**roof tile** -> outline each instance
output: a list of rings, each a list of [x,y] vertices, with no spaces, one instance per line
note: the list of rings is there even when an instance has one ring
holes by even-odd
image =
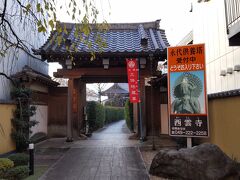
[[[68,36],[64,35],[63,34],[63,38],[71,40],[71,43],[76,45],[77,53],[90,52],[111,52],[113,53],[118,52],[122,53],[127,52],[146,52],[153,51],[151,52],[159,51],[163,51],[169,44],[165,35],[165,31],[159,28],[159,21],[153,21],[155,22],[139,23],[113,24],[109,24],[110,28],[107,32],[100,32],[92,31],[88,37],[85,36],[92,45],[90,49],[84,42],[74,36],[75,28],[75,24],[64,23],[68,27],[68,31],[71,32]],[[47,41],[39,50],[35,51],[35,54],[49,53],[54,52],[59,53],[66,53],[66,45],[62,42],[59,48],[57,44],[56,40],[53,39],[56,38],[56,31],[53,31]],[[95,42],[95,36],[99,33],[102,39],[106,41],[107,46],[102,49],[101,50]]]

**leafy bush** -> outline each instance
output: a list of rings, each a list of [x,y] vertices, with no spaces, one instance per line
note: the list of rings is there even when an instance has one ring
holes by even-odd
[[[30,106],[31,102],[31,97],[32,93],[30,89],[26,88],[14,88],[11,94],[16,103],[16,109],[14,113],[14,117],[12,120],[12,124],[13,126],[11,135],[16,144],[16,148],[17,152],[22,152],[26,150],[30,141],[29,140],[29,135],[31,132],[30,128],[37,124],[37,120],[30,120],[30,117],[34,115],[36,111],[36,107],[34,106]]]
[[[7,170],[8,169],[13,167],[14,166],[14,162],[7,158],[0,158],[0,179],[4,178],[5,174],[5,173]]]
[[[0,158],[0,171],[5,171],[5,170],[14,166],[14,162],[11,160],[7,158]]]
[[[96,127],[97,129],[103,127],[104,125],[105,119],[105,115],[104,106],[102,104],[98,103],[97,102],[96,109]]]
[[[14,162],[14,166],[18,166],[27,165],[29,161],[29,156],[27,154],[23,153],[15,153],[17,154],[13,154],[8,157],[8,158]]]
[[[101,104],[97,102],[93,101],[89,101],[91,102],[87,102],[87,114],[89,127],[89,131],[92,132],[104,126],[104,124],[110,123],[116,121],[123,119],[124,119],[124,108],[118,107],[111,107],[107,106],[105,107]]]
[[[126,123],[129,129],[133,131],[134,130],[133,119],[133,105],[134,104],[130,103],[129,99],[128,99],[125,104],[125,113],[124,111]]]
[[[124,119],[124,108],[119,107],[115,107],[105,106],[105,124],[106,124],[120,120]]]
[[[8,179],[9,180],[20,180],[26,178],[29,174],[29,170],[28,166],[17,166],[12,168],[11,168],[6,171],[4,178]]]
[[[15,88],[11,91],[11,95],[14,99],[16,97],[23,98],[27,98],[28,100],[28,97],[32,95],[32,93],[31,89],[27,88]]]
[[[103,127],[105,118],[104,110],[103,105],[100,104],[100,103],[93,101],[89,101],[91,102],[87,102],[87,114],[89,127],[89,131],[92,132],[102,127]]]

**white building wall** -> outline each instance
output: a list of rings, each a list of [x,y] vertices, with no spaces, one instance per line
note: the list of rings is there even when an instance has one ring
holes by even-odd
[[[20,50],[17,53],[15,49],[16,48],[12,48],[7,51],[5,58],[0,56],[0,72],[2,72],[10,76],[22,70],[22,68],[26,65],[27,65],[35,70],[44,74],[48,74],[48,64],[45,62],[40,61],[31,57],[24,52]],[[12,18],[8,18],[14,30],[19,37],[25,41],[26,41],[29,49],[30,50],[33,48],[37,49],[38,48],[44,43],[48,35],[44,36],[36,31],[37,30],[34,24],[30,22],[28,22],[23,27],[24,22],[20,23],[20,20],[17,20],[13,21]],[[5,77],[1,76],[0,77],[0,101],[3,100],[10,100],[10,92],[12,88],[11,83]],[[16,1],[14,0],[8,0],[7,3],[7,12],[18,13],[19,13],[19,9],[16,8]],[[0,10],[2,10],[4,1],[0,1]],[[31,7],[35,7],[34,3]],[[16,18],[20,18],[17,15]],[[0,47],[1,45],[1,40],[0,42]]]
[[[48,117],[48,106],[42,105],[36,105],[36,114],[29,119],[38,121],[38,124],[31,128],[32,133],[31,136],[35,134],[35,133],[42,132],[46,133],[47,135]]]
[[[220,76],[220,70],[227,70],[227,68],[234,68],[234,65],[240,64],[240,47],[230,47],[228,44],[228,39],[226,31],[226,26],[225,13],[224,0],[213,0],[203,3],[194,3],[193,14],[194,18],[193,30],[193,34],[194,44],[205,43],[206,53],[207,77],[207,82],[208,94],[232,90],[240,88],[240,72],[233,72],[233,74],[228,74],[225,76]]]

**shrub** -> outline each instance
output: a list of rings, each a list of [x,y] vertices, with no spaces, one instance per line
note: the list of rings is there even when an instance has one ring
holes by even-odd
[[[6,170],[13,167],[14,166],[14,162],[7,158],[0,158],[0,179],[4,178]]]
[[[125,104],[125,113],[124,111],[126,123],[128,127],[132,132],[134,128],[133,119],[133,105],[134,104],[130,103],[129,99],[128,99]]]
[[[13,126],[11,135],[16,144],[16,151],[18,152],[22,152],[26,150],[28,146],[29,142],[29,135],[31,132],[30,128],[37,124],[37,120],[31,120],[30,117],[34,115],[36,111],[36,107],[34,106],[30,106],[31,102],[31,97],[32,93],[30,89],[26,88],[14,88],[11,93],[12,96],[16,103],[16,108],[14,112],[14,117],[12,120],[12,124]]]
[[[105,119],[105,115],[104,106],[102,104],[98,103],[97,102],[96,109],[96,127],[97,129],[103,127],[104,125]]]
[[[120,107],[115,107],[105,106],[105,124],[106,124],[120,120],[124,119],[124,108]]]
[[[7,158],[0,158],[0,172],[1,170],[5,171],[5,170],[14,166],[14,162],[11,160]]]
[[[97,102],[93,101],[89,101],[91,102],[87,102],[87,114],[89,127],[89,131],[92,132],[104,126],[104,124],[110,123],[116,121],[123,119],[124,119],[124,108],[118,107],[111,107],[107,106],[105,107],[101,104]]]
[[[89,131],[92,132],[98,129],[99,128],[103,127],[105,118],[104,110],[103,105],[100,104],[100,103],[93,101],[89,101],[91,102],[87,102],[87,114],[89,127]]]
[[[9,180],[19,180],[23,179],[29,175],[29,167],[27,166],[17,166],[12,168],[11,168],[7,170],[5,174],[5,178]]]
[[[15,153],[17,154],[13,154],[8,157],[8,158],[14,162],[14,166],[18,166],[27,165],[29,161],[29,156],[27,154],[23,153]]]

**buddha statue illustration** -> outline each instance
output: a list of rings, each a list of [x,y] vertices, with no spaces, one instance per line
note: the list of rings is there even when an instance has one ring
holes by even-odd
[[[172,103],[172,110],[171,108],[172,113],[181,114],[196,114],[201,113],[200,103],[199,102],[198,97],[199,97],[202,90],[202,83],[200,79],[195,75],[190,73],[183,73],[176,81],[174,86],[173,89],[173,94],[175,98],[175,99]]]

